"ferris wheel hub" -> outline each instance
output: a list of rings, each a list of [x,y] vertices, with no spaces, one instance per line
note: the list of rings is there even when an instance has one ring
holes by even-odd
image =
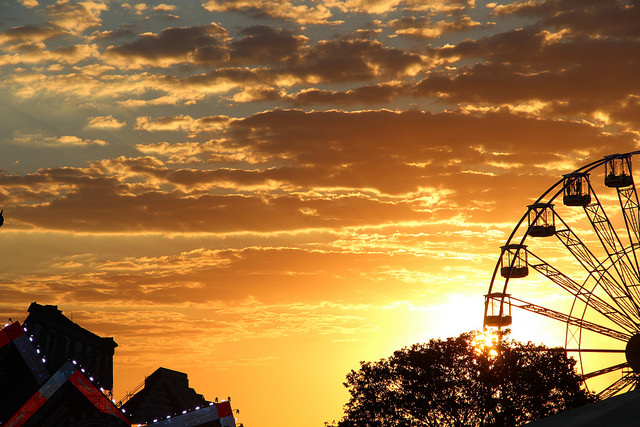
[[[632,369],[636,373],[640,373],[640,333],[637,333],[631,337],[627,343],[625,350],[625,354],[627,362]]]

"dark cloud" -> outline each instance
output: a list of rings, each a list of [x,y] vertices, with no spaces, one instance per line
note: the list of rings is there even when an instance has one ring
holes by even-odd
[[[452,56],[459,56],[470,59],[482,59],[484,63],[493,63],[513,66],[513,73],[557,72],[568,69],[584,66],[596,67],[600,63],[602,68],[609,68],[611,73],[620,72],[623,66],[634,65],[633,53],[639,50],[638,41],[634,39],[622,40],[565,35],[560,34],[556,35],[530,27],[530,28],[514,30],[475,40],[465,40],[452,47],[447,47],[437,50],[437,54],[447,57]]]
[[[364,86],[343,92],[331,90],[306,90],[290,96],[289,98],[295,106],[301,106],[323,104],[338,106],[349,106],[357,104],[364,104],[379,105],[387,103],[402,95],[407,95],[411,93],[405,85],[397,84],[382,84],[380,85]]]
[[[165,29],[156,35],[141,35],[135,41],[117,46],[108,47],[106,54],[124,57],[135,57],[150,60],[169,58],[185,60],[188,55],[194,55],[199,61],[214,62],[223,61],[226,56],[226,49],[224,45],[224,40],[227,36],[226,30],[214,24],[190,27],[174,27]]]
[[[310,80],[319,80],[323,82],[367,81],[376,78],[392,78],[404,76],[410,68],[422,64],[423,60],[419,55],[398,49],[386,47],[377,41],[367,40],[334,40],[319,42],[286,67],[287,71],[294,75],[302,76]]]
[[[15,51],[25,55],[40,55],[43,51],[41,47],[35,44],[20,44],[15,50]]]
[[[475,115],[457,112],[433,113],[418,111],[380,111],[344,112],[336,111],[314,112],[304,112],[300,110],[275,110],[254,115],[232,123],[231,141],[241,141],[264,154],[293,159],[302,164],[307,164],[315,158],[319,162],[340,164],[373,155],[395,153],[407,160],[421,161],[423,155],[446,157],[450,155],[445,148],[469,147],[480,145],[496,149],[517,151],[518,147],[533,147],[534,152],[543,152],[554,147],[556,143],[540,136],[555,135],[564,142],[567,150],[603,145],[603,138],[630,144],[634,140],[632,135],[604,137],[598,128],[578,122],[547,120],[501,111]]]
[[[385,47],[378,42],[365,40],[350,41],[346,40],[321,42],[312,47],[303,47],[301,40],[296,40],[290,47],[296,46],[301,48],[294,53],[288,48],[280,51],[262,52],[258,48],[250,54],[248,45],[243,47],[243,53],[235,52],[234,60],[242,62],[258,58],[274,62],[273,67],[248,68],[239,66],[220,68],[202,74],[189,76],[181,80],[182,84],[188,85],[208,86],[221,82],[232,82],[238,85],[259,85],[257,91],[263,94],[251,100],[275,100],[283,95],[278,87],[279,82],[290,80],[289,86],[299,81],[316,84],[335,83],[401,78],[410,73],[413,67],[420,67],[423,61],[419,55],[392,48]],[[374,98],[389,99],[388,87],[380,89],[372,86],[356,89],[343,98],[362,98],[364,102],[371,102]],[[300,95],[299,105],[303,105],[311,99],[312,95]],[[312,90],[320,98],[328,94]],[[198,60],[205,61],[204,57]]]
[[[61,29],[46,25],[42,26],[34,25],[26,25],[24,26],[14,27],[4,31],[5,32],[0,33],[0,42],[10,42],[12,43],[21,42],[46,41],[58,37],[64,36],[67,33]]]
[[[530,28],[499,34],[491,37],[464,41],[453,47],[447,47],[439,50],[440,54],[446,56],[459,56],[470,59],[483,59],[470,66],[463,66],[454,73],[433,73],[417,84],[415,94],[419,96],[438,97],[446,102],[487,104],[520,103],[531,101],[542,101],[552,103],[550,112],[557,107],[560,114],[590,114],[598,110],[614,110],[632,93],[640,93],[640,83],[633,76],[640,72],[640,61],[636,60],[640,45],[637,39],[624,40],[564,35],[556,37],[546,32]]]
[[[79,46],[64,46],[66,47],[62,47],[52,50],[52,52],[58,55],[63,58],[66,57],[72,58],[76,57],[80,52],[81,54],[82,48]]]
[[[631,151],[637,147],[633,134],[609,135],[602,133],[601,129],[579,122],[544,120],[506,112],[499,112],[476,115],[453,113],[434,114],[415,111],[400,112],[380,111],[345,113],[335,111],[306,113],[294,110],[259,113],[232,124],[230,141],[243,141],[242,145],[273,159],[288,159],[290,169],[282,168],[263,172],[268,177],[310,187],[374,188],[382,192],[395,194],[413,192],[421,188],[455,189],[457,194],[478,191],[483,187],[472,185],[460,185],[461,173],[466,170],[493,174],[496,179],[511,169],[523,174],[543,173],[544,164],[560,160],[548,155],[557,152],[558,142],[562,140],[563,152],[567,154],[584,151],[598,154],[612,151]],[[491,163],[504,163],[503,167],[490,167]],[[459,197],[457,203],[464,206],[464,197]],[[493,153],[513,154],[508,156]]]
[[[257,197],[234,195],[218,196],[214,195],[188,196],[176,191],[170,193],[155,191],[148,191],[137,194],[126,194],[124,185],[110,186],[95,185],[81,186],[43,206],[23,206],[11,208],[15,224],[57,230],[128,232],[160,231],[165,232],[226,232],[291,230],[313,228],[331,228],[366,223],[377,223],[395,217],[398,221],[418,219],[422,214],[414,212],[407,206],[384,203],[371,199],[354,196],[333,200],[307,200],[294,196],[269,196]],[[308,215],[306,211],[317,212],[317,215]]]
[[[306,41],[306,37],[294,35],[292,32],[285,30],[262,25],[248,27],[240,31],[241,39],[231,42],[230,46],[232,50],[231,57],[231,62],[235,64],[276,64],[289,59],[297,54]]]
[[[227,68],[219,68],[209,72],[190,76],[183,79],[178,83],[187,86],[202,86],[207,87],[220,82],[232,82],[241,85],[256,83],[268,83],[274,80],[275,75],[269,71],[252,69],[244,67],[229,67]]]
[[[218,69],[205,75],[187,77],[185,81],[191,83],[200,81],[205,83],[220,76],[233,79],[238,82],[245,82],[248,75],[256,82],[271,84],[283,79],[303,80],[320,83],[330,83],[354,81],[368,81],[378,78],[395,78],[405,76],[412,68],[422,66],[423,60],[420,55],[394,48],[386,47],[376,40],[342,40],[320,41],[312,46],[307,46],[305,38],[286,31],[261,26],[248,28],[242,32],[246,36],[230,44],[230,60],[227,65],[257,64],[266,65],[256,69],[232,68]],[[200,49],[195,56],[198,62],[206,63],[208,59],[199,54],[207,51]]]
[[[538,2],[520,1],[508,5],[496,7],[495,12],[497,16],[513,14],[541,19],[536,25],[540,27],[551,28],[556,30],[569,29],[572,34],[578,34],[588,37],[595,34],[607,37],[638,37],[640,33],[640,28],[637,24],[640,20],[640,6],[637,1],[611,0],[587,0],[583,1],[569,0],[546,0]]]

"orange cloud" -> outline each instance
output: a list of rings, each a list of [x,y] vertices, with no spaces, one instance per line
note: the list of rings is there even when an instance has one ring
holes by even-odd
[[[101,24],[100,14],[108,9],[107,5],[100,2],[86,1],[75,4],[60,1],[46,7],[46,12],[51,19],[53,24],[72,33],[81,33],[87,29],[96,27]]]
[[[177,6],[173,5],[165,4],[159,4],[155,6],[154,5],[153,10],[167,11],[171,11],[176,10]]]
[[[90,118],[88,126],[90,127],[106,129],[118,129],[123,127],[127,124],[118,120],[111,115],[107,116],[96,116]]]
[[[210,0],[203,4],[203,7],[210,12],[222,12],[231,11],[250,12],[254,10],[258,10],[268,16],[276,18],[294,21],[302,25],[315,24],[328,24],[333,22],[330,19],[332,15],[329,9],[325,6],[321,4],[315,7],[311,7],[300,1],[288,2],[284,2],[269,0]]]
[[[388,26],[394,30],[396,35],[407,37],[421,39],[435,39],[447,34],[465,31],[474,28],[483,27],[481,23],[473,20],[467,16],[458,17],[455,21],[439,21],[434,23],[427,17],[415,17],[411,16],[389,21]]]
[[[39,6],[39,2],[36,0],[17,0],[26,7],[29,8],[33,8]]]
[[[104,146],[108,144],[106,141],[99,139],[94,139],[82,138],[77,136],[67,135],[62,136],[46,137],[40,134],[17,134],[14,139],[18,143],[36,146],[68,146],[81,147],[93,145]]]
[[[136,121],[136,129],[147,131],[166,131],[170,130],[177,131],[181,130],[188,131],[192,133],[213,132],[223,129],[231,120],[228,116],[217,116],[205,117],[198,119],[193,119],[191,116],[181,115],[173,117],[163,117],[155,119],[148,116],[138,117]]]

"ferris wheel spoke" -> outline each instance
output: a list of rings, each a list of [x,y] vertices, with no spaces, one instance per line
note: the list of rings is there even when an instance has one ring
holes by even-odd
[[[575,326],[612,338],[625,342],[629,340],[632,335],[628,333],[619,331],[563,313],[551,309],[527,302],[512,296],[510,298],[511,306],[515,307],[544,316],[570,325]]]
[[[638,381],[637,375],[633,371],[623,372],[623,376],[610,385],[599,393],[597,394],[601,400],[612,396],[619,393],[627,388],[634,388]]]
[[[625,222],[626,222],[630,240],[634,247],[640,246],[640,229],[639,206],[638,197],[634,182],[632,181],[631,185],[627,187],[618,187],[617,190],[620,203],[624,216]]]
[[[616,254],[624,252],[622,244],[604,209],[599,200],[595,191],[589,182],[591,192],[594,196],[594,201],[588,204],[583,206],[589,220],[601,243],[607,254],[611,257]]]
[[[636,328],[635,324],[627,317],[620,314],[616,308],[605,301],[598,296],[585,290],[583,286],[542,259],[527,248],[528,258],[528,264],[534,269],[562,288],[567,292],[609,319],[628,332],[633,332]],[[537,261],[534,263],[530,260],[533,258]]]
[[[583,380],[589,379],[592,378],[612,372],[626,368],[629,366],[627,362],[615,365],[595,371],[582,375]],[[566,350],[569,351],[571,350]]]
[[[614,303],[619,307],[621,312],[637,323],[640,323],[640,316],[638,307],[629,293],[629,289],[614,278],[606,267],[595,256],[575,233],[571,229],[556,212],[556,217],[562,223],[565,228],[556,231],[556,236],[566,248],[583,267],[600,285],[609,296]]]
[[[640,275],[640,266],[638,262],[638,256],[637,252],[640,245],[640,211],[637,192],[632,177],[631,178],[631,185],[624,187],[617,187],[618,196],[629,238],[635,263],[635,271]]]
[[[595,192],[589,183],[595,201],[589,204],[584,206],[584,210],[590,222],[609,258],[614,261],[613,266],[621,281],[621,285],[625,287],[631,298],[631,289],[636,287],[639,282],[638,272],[636,264],[632,261],[621,242]],[[633,301],[639,313],[640,311],[637,301],[638,295],[636,291],[636,300]]]

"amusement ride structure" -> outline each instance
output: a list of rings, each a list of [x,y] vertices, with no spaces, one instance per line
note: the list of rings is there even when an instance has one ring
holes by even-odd
[[[606,156],[565,175],[545,191],[529,206],[501,249],[485,299],[484,329],[503,329],[516,324],[518,315],[525,317],[533,324],[547,325],[550,329],[559,324],[563,326],[564,350],[577,359],[579,369],[587,387],[606,398],[635,388],[640,378],[640,211],[632,168],[632,160],[640,151]]]

